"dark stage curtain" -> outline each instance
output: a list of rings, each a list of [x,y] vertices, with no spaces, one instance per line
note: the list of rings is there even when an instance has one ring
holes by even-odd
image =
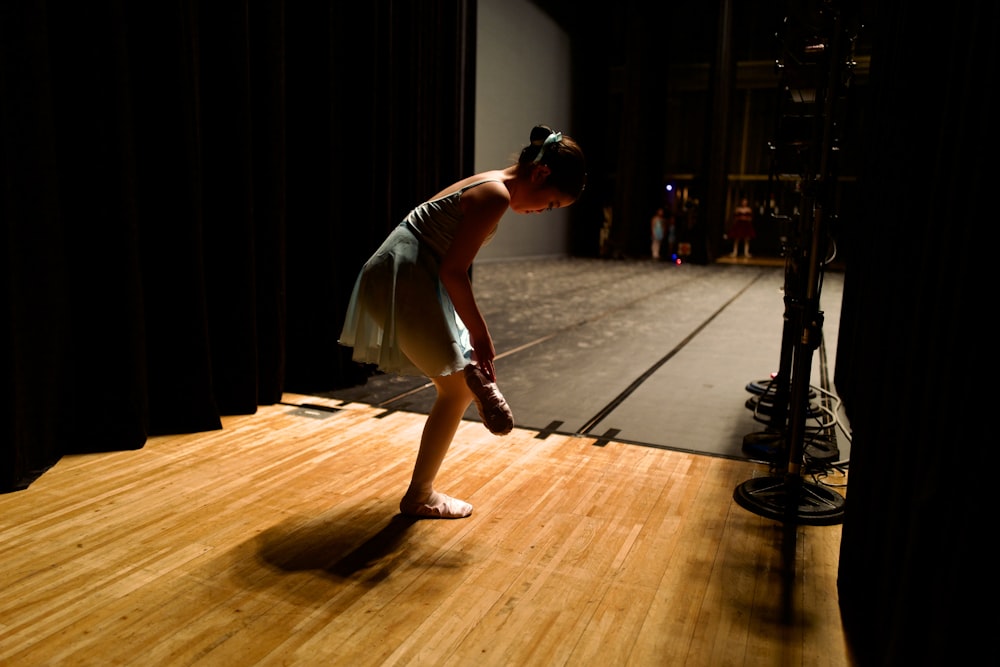
[[[34,0],[0,6],[0,168],[3,173],[0,283],[2,359],[0,449],[0,492],[24,489],[64,454],[139,449],[151,435],[221,429],[221,416],[253,413],[259,405],[280,402],[284,391],[305,392],[364,382],[363,373],[336,342],[355,273],[370,252],[413,202],[471,168],[474,3],[436,2],[309,3],[260,0],[221,4],[195,0],[149,3],[108,0],[91,4]]]
[[[986,268],[992,260],[992,237],[984,227],[993,224],[995,155],[998,127],[987,91],[998,76],[998,46],[992,32],[1000,19],[1000,6],[991,2],[961,2],[945,11],[932,11],[898,0],[877,3],[871,64],[871,101],[861,148],[864,152],[863,203],[859,219],[845,221],[847,262],[836,366],[836,385],[847,409],[853,435],[838,584],[844,626],[858,665],[976,664],[993,659],[992,634],[996,622],[990,475],[994,443],[978,424],[990,412],[979,392],[993,356],[993,325],[984,326],[984,311],[995,297],[987,291]]]

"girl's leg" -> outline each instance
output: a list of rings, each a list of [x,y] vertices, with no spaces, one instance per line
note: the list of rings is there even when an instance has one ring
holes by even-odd
[[[462,372],[458,372],[432,379],[437,391],[437,397],[424,425],[418,453],[409,487],[400,504],[400,510],[404,515],[437,518],[461,518],[469,516],[473,509],[471,504],[435,491],[433,487],[435,479],[463,416],[473,399]]]

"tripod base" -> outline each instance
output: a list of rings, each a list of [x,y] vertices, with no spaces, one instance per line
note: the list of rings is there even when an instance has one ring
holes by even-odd
[[[843,519],[845,500],[840,494],[821,486],[803,481],[791,482],[785,477],[772,477],[753,478],[741,484],[734,491],[733,498],[740,506],[760,516],[780,521],[792,521],[799,524],[810,525],[833,525],[841,523]]]
[[[744,436],[742,446],[744,452],[758,460],[775,463],[779,457],[783,457],[785,436],[781,432],[771,431],[749,433]]]
[[[745,390],[748,392],[759,396],[773,393],[770,388],[771,383],[776,380],[770,379],[765,379],[767,380],[751,381],[746,385]],[[817,395],[815,390],[811,386],[808,393],[809,399],[815,399]]]
[[[782,415],[787,413],[787,407],[780,409],[774,402],[774,396],[750,396],[745,403],[745,407],[756,413],[772,416],[777,413]],[[809,401],[806,410],[806,416],[810,418],[816,418],[821,415],[821,411],[819,407],[815,402]]]
[[[787,457],[785,447],[785,436],[777,431],[763,431],[746,434],[743,439],[742,446],[742,451],[755,460],[767,462],[773,465],[780,465]],[[822,434],[808,434],[803,450],[803,462],[808,469],[821,469],[832,463],[836,462],[840,455],[836,440]]]

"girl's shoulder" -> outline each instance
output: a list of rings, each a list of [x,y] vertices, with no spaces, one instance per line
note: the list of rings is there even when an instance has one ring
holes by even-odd
[[[506,195],[507,191],[502,178],[503,172],[499,170],[492,170],[467,177],[445,188],[432,198],[432,201],[455,195],[461,196],[467,191],[480,186],[485,186],[485,190],[489,191],[495,194]]]

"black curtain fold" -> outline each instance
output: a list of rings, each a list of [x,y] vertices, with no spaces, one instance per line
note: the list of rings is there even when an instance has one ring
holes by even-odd
[[[52,226],[65,228],[70,249],[63,259],[63,268],[70,277],[71,321],[65,329],[71,344],[64,382],[73,399],[69,404],[50,406],[51,411],[73,421],[66,448],[67,453],[139,448],[144,441],[148,406],[146,399],[145,332],[137,219],[130,101],[128,97],[127,45],[121,4],[111,3],[95,9],[97,15],[88,15],[89,8],[68,4],[64,11],[49,13],[50,38],[47,58],[52,67],[54,134],[59,162],[52,176],[60,182],[60,191],[51,203],[59,208],[59,217]],[[93,31],[79,29],[93,24]],[[53,57],[64,52],[68,57]]]
[[[256,232],[270,221],[255,219],[256,182],[253,177],[255,160],[253,139],[256,116],[251,89],[261,75],[251,69],[248,5],[224,5],[200,18],[197,25],[199,78],[197,92],[199,101],[204,193],[204,225],[207,314],[213,388],[221,414],[251,414],[258,405],[258,364],[256,252]],[[266,176],[261,185],[271,182]]]
[[[273,354],[257,354],[257,403],[266,405],[281,401],[285,378],[286,307],[286,154],[285,57],[277,57],[273,54],[286,54],[285,21],[284,3],[267,0],[252,0],[249,4],[248,29],[250,71],[256,74],[250,85],[250,104],[254,111],[250,130],[251,154],[256,156],[250,175],[253,186],[252,216],[255,221],[254,259],[256,270],[255,305],[257,344],[259,350],[274,350]]]
[[[149,433],[193,432],[221,428],[214,388],[209,334],[207,264],[206,246],[212,238],[205,225],[225,224],[206,207],[206,191],[220,186],[204,166],[204,154],[217,138],[206,135],[209,128],[201,124],[205,112],[200,95],[199,18],[195,1],[130,6],[127,20],[130,86],[134,123],[136,197],[140,234],[140,252],[146,331],[147,392],[150,404]],[[236,201],[231,204],[238,211],[242,202]]]
[[[994,619],[989,478],[981,474],[995,447],[978,432],[980,376],[989,363],[991,338],[981,336],[982,307],[990,302],[988,272],[990,249],[983,244],[992,206],[988,165],[997,145],[998,130],[983,92],[983,83],[995,80],[999,58],[991,30],[1000,18],[997,4],[985,2],[961,3],[961,12],[930,13],[908,3],[885,1],[876,6],[870,88],[872,92],[863,139],[862,205],[858,219],[845,221],[847,261],[836,365],[836,385],[849,415],[853,435],[847,500],[840,555],[838,586],[846,636],[858,665],[974,664],[988,659]]]
[[[221,429],[223,416],[253,413],[259,405],[280,402],[285,391],[305,393],[365,382],[367,374],[336,341],[359,266],[413,202],[471,170],[475,14],[473,2],[286,3],[282,0],[136,2],[54,3],[38,0],[0,5],[0,162],[3,178],[0,245],[1,366],[0,492],[24,489],[64,454],[143,448],[149,436]]]
[[[1,376],[12,380],[3,383],[0,400],[4,441],[12,444],[6,457],[11,463],[2,468],[4,488],[21,487],[43,472],[59,456],[59,441],[67,430],[46,415],[46,406],[33,399],[44,392],[47,401],[64,402],[70,397],[59,381],[59,369],[65,365],[62,356],[68,348],[68,277],[63,270],[65,249],[62,227],[55,225],[59,211],[49,203],[56,199],[57,183],[49,176],[56,171],[52,131],[50,69],[45,56],[48,36],[43,17],[34,7],[12,7],[5,5],[0,6],[0,64],[5,95],[0,93],[0,158],[4,167],[2,258],[0,304],[11,325],[0,328],[0,343],[4,351]],[[16,414],[35,424],[32,447],[29,451],[12,445],[25,440],[25,430]],[[23,215],[29,209],[38,223],[31,225],[15,225],[10,221]],[[55,311],[46,328],[30,327],[27,323],[42,319],[47,308]],[[27,33],[9,29],[14,24],[31,31]],[[33,299],[14,298],[31,290]]]

